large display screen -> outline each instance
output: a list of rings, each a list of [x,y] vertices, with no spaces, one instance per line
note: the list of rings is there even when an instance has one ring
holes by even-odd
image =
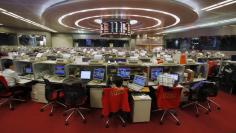
[[[101,27],[101,36],[117,35],[123,36],[127,36],[131,35],[131,31],[130,24],[128,20],[108,20],[110,21],[106,21],[102,22]]]

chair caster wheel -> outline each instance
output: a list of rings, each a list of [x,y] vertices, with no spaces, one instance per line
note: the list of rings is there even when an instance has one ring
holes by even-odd
[[[219,107],[217,107],[217,110],[221,110],[221,108]]]
[[[88,122],[86,121],[88,120],[84,119],[82,121],[84,124]]]
[[[107,124],[106,123],[105,128],[109,128],[109,124]]]
[[[40,109],[40,112],[44,112],[44,109]]]
[[[49,113],[49,116],[53,116],[53,113]]]
[[[179,126],[182,124],[179,122],[177,122],[176,125]]]
[[[163,121],[160,121],[160,125],[163,125]]]
[[[10,108],[11,111],[14,111],[15,108],[11,107],[13,108]]]
[[[208,115],[210,111],[208,111],[204,113],[206,114],[207,115]]]
[[[126,127],[126,123],[122,123],[122,127]]]
[[[67,121],[65,121],[65,126],[68,126],[69,124],[69,122]]]
[[[199,116],[199,114],[194,114],[196,115],[194,116],[198,118]]]

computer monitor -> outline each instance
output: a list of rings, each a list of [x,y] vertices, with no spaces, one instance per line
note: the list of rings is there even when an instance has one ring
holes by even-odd
[[[91,71],[81,71],[80,78],[83,80],[90,80],[91,78]]]
[[[179,74],[173,73],[169,75],[172,76],[170,77],[176,81],[179,81]]]
[[[143,76],[135,75],[134,80],[133,78],[133,83],[141,86],[145,86],[147,78]]]
[[[236,55],[232,55],[231,57],[231,61],[236,61]]]
[[[59,76],[65,76],[65,67],[62,65],[56,65],[54,71],[55,74]]]
[[[94,68],[93,75],[93,80],[103,80],[104,78],[105,73],[105,69],[103,68],[96,68],[95,70]]]
[[[25,67],[24,70],[25,74],[33,74],[33,72],[32,67],[28,66],[30,67]]]
[[[118,68],[117,72],[117,76],[119,76],[125,79],[129,79],[130,77],[130,70],[131,72],[130,68]]]
[[[157,77],[163,72],[163,68],[152,68],[151,71],[151,80],[157,80]]]

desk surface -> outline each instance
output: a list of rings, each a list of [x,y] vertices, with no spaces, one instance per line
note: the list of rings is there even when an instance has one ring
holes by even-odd
[[[99,82],[101,83],[97,82],[93,82],[91,81],[89,82],[88,82],[87,86],[106,86],[106,82]]]
[[[25,79],[20,79],[18,83],[21,84],[25,84],[31,82],[33,80]]]

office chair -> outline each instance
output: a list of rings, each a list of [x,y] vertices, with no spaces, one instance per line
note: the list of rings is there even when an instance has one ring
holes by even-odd
[[[176,122],[176,125],[180,125],[180,121],[179,120],[176,116],[175,108],[179,107],[181,95],[182,89],[182,87],[165,87],[160,85],[157,89],[156,94],[157,105],[158,109],[153,111],[153,112],[160,111],[164,111],[161,117],[160,122],[161,126],[163,124],[164,118],[167,113],[169,113]]]
[[[221,109],[220,105],[211,99],[209,98],[214,97],[216,97],[218,94],[218,87],[217,87],[215,82],[206,82],[204,85],[204,87],[207,91],[208,89],[208,94],[207,101],[208,109],[211,113],[211,108],[210,104],[214,104],[217,108],[217,110],[220,110]]]
[[[122,122],[122,126],[124,127],[126,126],[126,122],[122,116],[121,117],[121,113],[126,112],[130,112],[130,109],[128,101],[128,88],[121,89],[113,88],[105,88],[103,89],[102,104],[103,107],[102,112],[102,116],[107,117],[107,119],[105,123],[105,127],[108,128],[109,126],[110,120],[115,116]]]
[[[195,84],[194,83],[194,87],[191,87],[189,90],[189,94],[188,101],[189,103],[182,105],[181,104],[181,109],[184,109],[185,108],[193,105],[195,108],[195,116],[198,117],[199,117],[199,107],[200,107],[205,110],[207,111],[204,113],[208,114],[209,113],[209,109],[203,106],[202,103],[207,102],[208,92],[208,91],[204,86],[204,82],[206,81],[201,81],[199,82]]]
[[[64,91],[65,97],[65,102],[69,107],[69,109],[64,112],[64,116],[66,116],[68,112],[69,113],[68,117],[65,120],[65,125],[67,125],[69,124],[69,120],[74,113],[78,113],[81,116],[83,123],[86,123],[86,119],[83,114],[82,111],[85,110],[89,111],[91,109],[82,107],[80,106],[84,105],[87,99],[86,89],[83,85],[81,81],[73,78],[70,79],[66,79],[63,84]]]
[[[67,108],[67,106],[59,101],[60,98],[61,100],[64,96],[64,95],[61,89],[56,90],[48,79],[45,79],[43,78],[45,85],[45,97],[48,102],[47,104],[42,107],[41,106],[40,112],[44,112],[44,109],[50,106],[51,106],[51,110],[50,111],[49,116],[52,116],[54,111],[54,106],[57,105],[64,106],[62,107]]]
[[[9,106],[10,110],[14,110],[13,102],[16,101],[25,102],[25,100],[15,98],[16,95],[21,93],[23,92],[19,90],[15,91],[10,87],[8,85],[6,79],[2,76],[0,74],[0,98],[3,99],[3,102],[0,103],[0,107],[1,106],[4,104],[9,103]]]

